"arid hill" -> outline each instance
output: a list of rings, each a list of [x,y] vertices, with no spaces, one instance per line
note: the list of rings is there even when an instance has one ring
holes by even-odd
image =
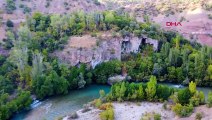
[[[26,16],[34,13],[40,11],[38,12],[49,14],[53,13],[60,14],[64,14],[79,10],[84,10],[82,11],[89,12],[107,10],[123,10],[129,12],[131,15],[136,17],[138,21],[142,21],[148,16],[150,21],[156,22],[158,24],[163,28],[167,30],[173,30],[179,32],[187,38],[194,41],[196,40],[203,44],[212,46],[212,16],[211,12],[212,8],[212,1],[208,0],[147,0],[88,0],[16,0],[15,3],[16,9],[10,12],[7,8],[6,0],[3,0],[0,4],[0,19],[3,23],[0,27],[0,40],[6,37],[6,25],[4,24],[9,18],[13,22],[15,26],[18,26],[21,22],[25,21]],[[168,22],[180,22],[182,25],[174,26],[176,25],[170,26],[165,25]]]

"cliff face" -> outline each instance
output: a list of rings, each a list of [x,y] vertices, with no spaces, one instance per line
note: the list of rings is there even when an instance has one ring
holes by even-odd
[[[94,67],[98,64],[104,61],[108,61],[114,59],[121,59],[121,41],[120,41],[117,39],[113,39],[106,41],[102,41],[100,44],[100,45],[88,48],[75,48],[71,47],[69,48],[65,48],[63,51],[56,53],[59,58],[63,61],[65,61],[73,66],[77,65],[81,63],[84,63],[89,64],[93,67]]]
[[[135,53],[139,52],[139,49],[140,45],[147,44],[153,45],[154,50],[157,50],[158,48],[158,42],[159,41],[148,38],[142,37],[140,38],[136,37],[132,37],[120,38],[114,37],[116,38],[111,38],[107,40],[97,41],[96,44],[91,47],[78,47],[80,46],[74,47],[66,46],[64,50],[59,52],[56,52],[56,56],[58,56],[60,60],[64,61],[73,66],[77,65],[81,63],[85,63],[91,65],[93,68],[100,63],[103,62],[115,59],[121,60],[121,55],[124,54],[122,53],[127,54],[132,52]],[[80,45],[80,42],[84,42],[79,40],[77,41]],[[83,39],[81,38],[80,38],[81,40]]]

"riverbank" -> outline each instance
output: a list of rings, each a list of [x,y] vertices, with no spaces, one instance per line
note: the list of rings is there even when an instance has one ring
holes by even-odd
[[[195,108],[194,112],[192,113],[190,117],[184,118],[179,119],[182,120],[195,120],[196,114],[199,113],[203,115],[201,116],[203,116],[201,120],[212,120],[212,108],[208,108],[206,105],[202,105],[200,106]]]
[[[29,111],[24,111],[17,114],[11,119],[14,120],[38,120],[37,117],[38,116],[42,119],[51,120],[56,119],[74,112],[80,110],[83,106],[83,105],[88,103],[89,102],[94,100],[95,99],[99,98],[99,90],[103,90],[107,93],[109,92],[110,88],[110,86],[102,85],[90,85],[83,89],[71,91],[69,94],[61,96],[58,96],[52,97],[40,102],[40,103],[33,105],[34,107]],[[199,87],[197,87],[197,90],[203,91],[205,95],[206,100],[207,98],[208,92],[212,90],[211,88]],[[178,88],[179,85],[177,84],[165,83],[160,83],[158,84],[167,85],[174,88]],[[83,115],[87,116],[89,117],[90,116],[84,113]],[[97,114],[97,120],[99,119],[99,116]],[[81,118],[81,114],[80,117]]]
[[[201,105],[203,106],[196,107],[194,111],[190,117],[182,118],[180,118],[173,113],[170,109],[165,110],[163,107],[163,103],[142,102],[137,103],[131,102],[121,102],[123,103],[114,102],[113,105],[115,116],[115,120],[140,120],[142,116],[143,116],[148,113],[160,114],[162,120],[194,120],[196,116],[197,113],[202,113],[202,120],[207,120],[212,119],[212,108],[207,108],[206,105]],[[96,120],[100,120],[100,116],[99,115],[102,111],[96,108],[91,107],[90,109],[91,109],[90,111],[82,113],[83,109],[80,110],[76,112],[78,116],[79,117],[75,120],[85,120],[89,119]],[[63,120],[71,120],[70,115],[69,115],[65,117],[64,116]]]
[[[30,110],[28,111],[23,111],[19,113],[18,113],[11,119],[14,120],[56,120],[56,119],[66,115],[75,111],[80,110],[83,106],[85,104],[95,99],[99,98],[99,92],[100,90],[104,90],[107,94],[109,92],[110,86],[103,85],[99,85],[93,84],[82,89],[76,90],[71,91],[69,94],[65,95],[51,97],[43,101],[38,102],[40,103],[34,104],[32,105]],[[39,119],[38,117],[39,115]]]

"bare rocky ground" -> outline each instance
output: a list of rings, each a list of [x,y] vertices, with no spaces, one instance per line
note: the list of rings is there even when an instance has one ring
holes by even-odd
[[[164,110],[162,106],[164,105],[161,103],[155,103],[145,102],[137,103],[127,102],[119,103],[115,102],[113,104],[115,115],[115,120],[140,120],[142,116],[146,114],[147,113],[156,113],[161,115],[161,119],[164,120],[195,120],[196,113],[202,113],[203,115],[203,116],[202,120],[211,120],[212,118],[212,108],[208,108],[204,105],[202,106],[196,107],[193,114],[189,117],[184,118],[180,118],[174,114],[171,110]],[[93,107],[90,111],[83,113],[82,114],[82,110],[77,111],[78,117],[76,120],[100,120],[99,114],[101,113],[101,110],[94,108]],[[63,118],[63,120],[67,120],[71,119],[67,116]]]
[[[182,35],[186,38],[193,41],[197,40],[200,43],[206,45],[212,46],[212,19],[209,18],[208,15],[211,14],[211,10],[205,9],[205,5],[212,5],[212,1],[208,0],[198,0],[198,2],[191,2],[195,0],[184,0],[183,3],[177,2],[173,2],[178,0],[156,0],[146,1],[144,0],[144,2],[136,2],[129,4],[125,2],[120,3],[126,10],[133,13],[137,18],[137,20],[142,22],[144,21],[143,16],[144,15],[148,15],[151,21],[152,21],[158,24],[163,28],[166,30],[171,30],[179,32]],[[166,22],[181,22],[182,26],[166,26]]]
[[[205,107],[207,106],[205,105],[201,106],[200,106],[195,109],[194,112],[190,117],[186,118],[182,118],[179,120],[195,120],[195,117],[197,113],[201,113],[203,116],[202,120],[212,120],[212,108]]]

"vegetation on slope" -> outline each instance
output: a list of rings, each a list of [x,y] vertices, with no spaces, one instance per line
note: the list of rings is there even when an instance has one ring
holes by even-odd
[[[149,22],[148,17],[145,19],[146,23],[138,23],[134,18],[123,12],[105,11],[106,12],[88,14],[81,12],[65,15],[44,15],[40,13],[36,13],[23,24],[17,33],[9,28],[5,45],[6,48],[11,49],[10,57],[0,57],[0,84],[1,98],[2,98],[0,106],[0,118],[4,120],[10,118],[12,114],[21,109],[29,106],[31,99],[30,95],[35,94],[37,98],[42,99],[51,96],[61,94],[66,94],[69,90],[82,88],[94,82],[104,84],[107,82],[107,78],[116,74],[120,74],[124,70],[132,79],[132,81],[146,81],[153,75],[155,75],[159,81],[167,81],[187,84],[191,81],[195,81],[198,86],[212,86],[212,49],[208,47],[186,41],[185,39],[172,32],[165,32],[156,25]],[[141,52],[138,54],[133,54],[125,58],[123,62],[115,60],[103,63],[99,65],[93,70],[85,65],[83,64],[79,67],[67,65],[50,56],[52,52],[58,49],[62,49],[69,36],[76,35],[81,35],[87,32],[107,31],[108,30],[118,32],[124,37],[134,34],[138,36],[145,34],[152,38],[157,39],[160,41],[159,51],[153,52],[152,46],[141,46]],[[161,96],[156,92],[152,92],[152,90],[157,89],[164,90],[164,87],[153,87],[149,89],[142,86],[145,91],[145,94],[148,93],[148,101],[155,101],[155,94],[158,94],[159,99],[167,99],[170,93]],[[121,94],[117,98],[120,100],[125,100],[125,96]],[[150,82],[148,86],[155,86],[155,82]],[[135,96],[131,96],[132,92],[130,92],[129,99],[134,99]],[[180,101],[181,104],[187,104],[187,101]],[[188,91],[188,90],[182,91],[183,94]],[[140,93],[140,99],[142,99],[142,93]],[[120,88],[122,92],[126,90]]]

